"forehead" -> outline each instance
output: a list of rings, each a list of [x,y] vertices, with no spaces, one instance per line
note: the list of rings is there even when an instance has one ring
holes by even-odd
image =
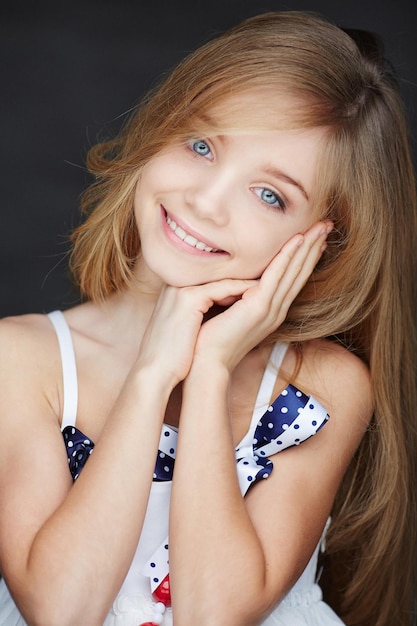
[[[203,107],[203,111],[192,117],[191,123],[207,135],[214,133],[219,134],[242,133],[277,130],[291,130],[303,128],[310,128],[314,125],[309,112],[310,108],[307,99],[270,88],[259,88],[224,97],[218,102],[210,106]]]

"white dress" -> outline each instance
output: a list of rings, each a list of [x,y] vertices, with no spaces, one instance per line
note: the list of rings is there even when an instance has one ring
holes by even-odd
[[[279,446],[297,445],[324,425],[323,410],[314,398],[305,396],[298,390],[294,391],[306,404],[305,411],[312,410],[308,415],[311,423],[311,416],[315,417],[313,430],[303,432],[305,417],[301,408],[296,409],[302,419],[297,418],[291,423],[282,425],[282,413],[286,412],[285,398],[280,398],[281,405],[270,404],[275,379],[286,350],[287,345],[278,343],[272,351],[271,360],[263,376],[249,429],[236,449],[238,475],[243,495],[259,480],[268,476],[273,466],[269,460],[260,456],[277,452]],[[141,537],[130,568],[103,626],[139,626],[146,622],[159,623],[163,626],[173,626],[171,608],[164,609],[153,600],[151,591],[156,585],[151,583],[148,573],[167,546],[170,495],[172,482],[166,479],[153,482]],[[323,535],[303,573],[290,591],[263,622],[261,626],[343,626],[343,622],[323,600],[321,590],[316,580],[318,555],[323,543],[327,525]],[[72,475],[76,478],[88,456],[93,450],[94,444],[75,428],[78,397],[78,390],[75,359],[70,331],[62,313],[54,312],[50,317],[59,338],[62,361],[64,384],[64,403],[62,424]],[[0,580],[0,626],[26,626],[3,580]],[[161,472],[169,472],[169,454],[175,450],[176,430],[164,424],[162,432],[158,462]],[[254,441],[261,438],[268,429],[276,429],[272,422],[278,406],[281,420],[280,434],[272,441],[258,442],[254,451]],[[158,575],[162,578],[167,570],[166,562],[157,562]],[[77,435],[85,439],[75,451],[75,443]],[[193,593],[193,582],[190,576],[190,593]]]

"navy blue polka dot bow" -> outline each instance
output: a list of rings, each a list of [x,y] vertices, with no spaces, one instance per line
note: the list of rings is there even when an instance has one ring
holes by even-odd
[[[240,487],[243,495],[258,481],[268,477],[272,473],[273,465],[268,457],[286,449],[298,445],[316,433],[329,419],[327,412],[313,396],[308,396],[292,385],[288,385],[272,404],[267,409],[258,423],[251,444],[236,449],[237,468]]]

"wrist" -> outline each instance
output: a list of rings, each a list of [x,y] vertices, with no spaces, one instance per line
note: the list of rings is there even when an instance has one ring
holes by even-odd
[[[213,386],[220,389],[227,388],[230,382],[231,373],[225,364],[219,361],[211,360],[209,358],[203,357],[195,357],[185,382],[193,386],[198,385],[202,385],[206,390],[208,386]]]
[[[139,394],[144,394],[148,397],[153,395],[158,398],[167,402],[172,391],[178,383],[177,379],[173,374],[153,364],[143,364],[137,363],[133,368],[130,373],[127,380],[134,386]]]

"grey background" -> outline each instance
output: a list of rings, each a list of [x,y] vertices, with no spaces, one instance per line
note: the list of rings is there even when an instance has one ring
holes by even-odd
[[[116,0],[89,0],[22,2],[2,2],[0,10],[0,135],[1,139],[0,162],[1,190],[0,221],[0,316],[65,308],[78,301],[65,268],[69,232],[78,222],[78,198],[88,181],[84,168],[85,151],[100,137],[119,128],[124,112],[132,108],[152,84],[186,54],[216,33],[251,15],[269,10],[308,10],[323,13],[342,26],[368,29],[379,33],[384,39],[387,53],[402,79],[402,89],[410,117],[413,146],[416,151],[417,119],[416,107],[417,81],[417,5],[414,0],[384,0],[380,2],[345,0],[288,1],[214,0],[207,2]]]

